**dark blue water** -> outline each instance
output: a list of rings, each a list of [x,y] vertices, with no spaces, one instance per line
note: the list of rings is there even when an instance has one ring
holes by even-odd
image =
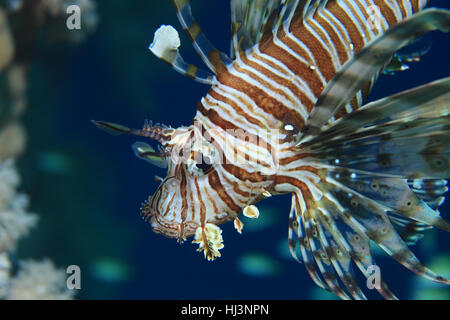
[[[281,196],[265,200],[259,206],[262,212],[261,226],[254,225],[238,235],[231,222],[222,226],[225,244],[221,258],[213,262],[206,261],[189,241],[182,245],[156,234],[139,217],[139,205],[158,187],[153,175],[164,176],[166,172],[136,158],[130,147],[136,138],[126,136],[114,137],[98,130],[90,123],[91,119],[111,121],[138,128],[146,118],[173,126],[189,125],[195,113],[197,102],[209,89],[178,74],[152,55],[147,48],[152,40],[154,31],[162,24],[170,24],[181,30],[169,1],[98,1],[99,26],[96,31],[79,46],[48,47],[44,42],[39,45],[30,73],[31,81],[29,87],[30,106],[25,117],[29,135],[29,149],[20,162],[24,189],[30,196],[32,209],[41,215],[40,225],[21,245],[19,255],[38,258],[49,256],[61,267],[78,264],[82,271],[82,289],[77,297],[84,299],[219,299],[228,298],[251,299],[314,299],[331,297],[315,287],[305,268],[286,255],[288,215],[291,197]],[[420,63],[413,64],[410,70],[391,76],[381,76],[369,99],[376,99],[450,75],[450,34],[435,33],[431,37],[433,44],[431,50]],[[391,289],[401,298],[450,298],[449,289],[424,282],[391,259],[377,253],[376,258]],[[221,49],[228,52],[229,42],[229,16],[228,1],[192,1],[194,12],[210,39]],[[448,277],[450,268],[449,234],[433,230],[413,249],[420,258]],[[183,34],[181,52],[187,61],[202,64]],[[433,5],[450,8],[447,1],[433,1]],[[441,213],[449,220],[449,207],[445,203]],[[368,297],[379,298],[377,294],[368,291]]]

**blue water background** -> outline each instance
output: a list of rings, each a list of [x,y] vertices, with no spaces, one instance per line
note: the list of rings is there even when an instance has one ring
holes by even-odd
[[[61,268],[75,263],[82,269],[82,288],[77,297],[81,299],[326,299],[334,298],[316,287],[303,266],[289,257],[287,251],[287,229],[290,196],[278,196],[265,200],[259,205],[262,214],[261,221],[249,222],[243,219],[246,226],[241,236],[235,231],[232,222],[222,225],[225,244],[221,258],[213,262],[206,261],[189,241],[181,245],[152,232],[150,226],[139,218],[140,203],[156,190],[155,175],[164,176],[166,172],[136,158],[129,146],[137,139],[127,136],[113,137],[97,129],[90,123],[91,119],[114,121],[132,127],[140,127],[146,118],[175,127],[190,124],[196,111],[196,104],[209,88],[178,74],[151,54],[148,48],[155,30],[162,24],[171,24],[181,31],[170,1],[98,1],[99,26],[95,32],[78,46],[47,46],[45,41],[40,41],[30,70],[29,107],[24,118],[29,135],[27,152],[19,162],[23,180],[23,190],[30,195],[31,208],[41,216],[39,226],[21,243],[18,257],[51,257]],[[369,99],[376,99],[450,75],[450,34],[435,33],[431,36],[433,43],[431,50],[420,63],[413,64],[410,70],[391,76],[381,76]],[[377,251],[376,258],[391,289],[402,299],[433,298],[450,299],[450,289],[421,280],[392,259]],[[193,11],[209,38],[223,51],[229,52],[229,1],[198,1],[192,1]],[[449,235],[434,229],[413,248],[418,257],[448,277],[450,268],[450,254]],[[200,60],[183,33],[181,51],[186,60],[201,65]],[[450,219],[448,203],[442,206],[442,216]],[[448,1],[433,1],[432,5],[450,8]],[[366,290],[370,298],[380,298],[376,293]]]

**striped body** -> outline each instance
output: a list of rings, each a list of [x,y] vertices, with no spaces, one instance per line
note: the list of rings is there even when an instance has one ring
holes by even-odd
[[[297,150],[293,144],[292,134],[299,131],[305,123],[311,110],[326,84],[347,60],[379,32],[372,30],[367,22],[369,15],[365,8],[375,4],[381,9],[381,26],[384,30],[411,15],[425,5],[426,1],[352,1],[340,0],[331,2],[307,21],[294,20],[290,27],[279,31],[276,37],[272,35],[262,43],[239,57],[223,71],[217,74],[217,80],[207,95],[200,101],[195,121],[200,123],[204,131],[213,130],[242,130],[254,138],[249,141],[259,141],[258,134],[261,130],[280,130],[280,142],[272,145],[270,139],[265,147],[246,152],[253,160],[233,165],[234,151],[248,149],[247,142],[228,134],[218,135],[213,138],[222,150],[229,150],[224,154],[227,163],[219,166],[208,176],[190,180],[188,175],[180,193],[186,193],[184,208],[189,208],[186,219],[193,224],[184,236],[191,236],[196,227],[209,222],[220,223],[232,220],[240,214],[243,208],[264,198],[261,194],[265,189],[273,194],[290,193],[300,190],[303,197],[320,196],[311,181],[319,179],[316,162],[301,160],[306,156]],[[367,84],[366,88],[356,96],[346,110],[357,108],[369,92],[371,84]],[[160,204],[159,212],[166,212],[173,215],[176,210],[166,210],[168,201]],[[295,129],[289,132],[284,129],[286,125],[292,125]],[[175,229],[170,236],[179,237]],[[178,197],[172,194],[168,199]],[[272,158],[276,153],[279,159]],[[224,147],[227,143],[233,147]],[[271,150],[279,147],[277,152]]]
[[[138,157],[160,166],[167,165],[169,171],[155,193],[140,207],[143,218],[150,221],[154,231],[182,242],[192,235],[207,259],[214,260],[224,246],[219,224],[232,220],[238,232],[242,232],[243,224],[238,217],[241,213],[255,219],[259,214],[254,204],[271,195],[292,194],[292,203],[289,218],[288,243],[292,256],[298,260],[299,250],[309,274],[316,284],[342,298],[365,299],[353,273],[352,261],[368,279],[375,263],[370,247],[370,240],[410,270],[433,281],[448,284],[448,280],[426,269],[408,248],[423,236],[421,232],[434,227],[450,232],[450,224],[440,217],[438,209],[445,199],[450,167],[450,77],[367,104],[363,104],[380,72],[406,69],[401,61],[417,61],[419,56],[400,56],[396,52],[422,34],[433,30],[450,31],[450,14],[449,10],[423,9],[427,0],[231,0],[232,36],[231,58],[218,51],[207,39],[192,15],[188,0],[173,0],[179,20],[205,63],[214,74],[200,69],[184,61],[179,52],[180,40],[177,32],[172,26],[162,26],[156,32],[150,50],[177,71],[212,87],[197,105],[197,113],[191,126],[176,129],[148,123],[140,130],[106,122],[93,121],[97,126],[115,134],[128,133],[157,140],[162,144],[158,152],[143,142],[132,146]],[[380,278],[376,288],[386,299],[396,298]]]

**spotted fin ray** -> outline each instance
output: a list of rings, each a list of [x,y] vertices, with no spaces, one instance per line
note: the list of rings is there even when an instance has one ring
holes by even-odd
[[[423,232],[427,230],[434,228],[426,224],[415,221],[414,220],[399,216],[392,212],[388,212],[388,216],[390,220],[397,232],[407,245],[412,245],[416,244],[419,240],[423,238],[424,234]]]
[[[300,249],[306,269],[313,280],[318,286],[331,292],[332,290],[322,280],[319,274],[319,271],[315,262],[315,258],[313,252],[310,239],[307,234],[305,226],[305,222],[301,213],[300,204],[301,199],[303,199],[301,195],[293,194],[292,197],[292,202],[291,217],[289,229],[289,244],[292,256],[298,261],[298,258],[295,253],[296,244],[299,244]]]
[[[331,256],[329,252],[329,247],[326,242],[327,242],[326,238],[322,229],[322,225],[317,221],[315,212],[311,210],[312,211],[307,211],[303,214],[303,218],[305,227],[306,239],[307,239],[315,261],[324,280],[327,285],[327,290],[334,293],[342,299],[351,299],[341,287],[338,281],[337,273],[337,268],[333,267]]]
[[[282,26],[287,33],[296,14],[301,11],[300,19],[310,19],[316,11],[321,9],[329,2],[326,0],[231,0],[231,31],[232,35],[230,51],[230,57],[216,48],[206,37],[197,21],[193,16],[189,0],[172,0],[179,21],[192,43],[195,49],[209,69],[215,74],[231,63],[241,52],[251,48],[261,42],[263,36],[272,33],[275,37]],[[204,84],[214,85],[214,75],[192,64],[185,62],[178,50],[180,43],[178,34],[172,26],[163,26],[155,32],[155,37],[149,49],[157,56],[173,67],[176,71]]]
[[[297,232],[299,244],[305,243],[305,237],[309,242],[309,256],[315,257],[315,265],[309,260],[306,266],[317,278],[319,273],[331,286],[326,288],[343,298],[348,297],[343,288],[345,288],[349,295],[357,300],[365,298],[357,283],[349,259],[353,260],[366,277],[370,276],[370,267],[376,265],[371,252],[369,240],[373,241],[387,253],[410,270],[433,281],[446,284],[450,284],[448,280],[436,274],[424,266],[410,250],[390,221],[387,209],[376,201],[366,197],[358,192],[331,178],[323,177],[322,181],[317,185],[323,195],[320,201],[306,200],[307,209],[302,213],[297,211],[296,215],[299,224],[306,223],[305,231]],[[381,278],[380,286],[375,288],[386,298],[391,299],[396,298]],[[311,245],[312,239],[321,239],[320,244]],[[332,265],[334,272],[328,268],[323,268],[322,264]],[[344,286],[336,285],[337,275]],[[299,196],[292,199],[298,202]],[[298,211],[301,205],[296,205]]]
[[[437,211],[432,209],[411,190],[405,179],[377,177],[370,176],[370,175],[350,173],[351,171],[345,169],[338,168],[334,169],[327,169],[329,179],[334,179],[347,187],[357,192],[361,195],[376,202],[388,212],[392,212],[396,214],[415,221],[447,231],[450,231],[450,224],[441,217]]]
[[[447,181],[443,179],[417,179],[415,180],[407,180],[406,182],[411,190],[417,197],[419,199],[425,203],[433,210],[438,210],[439,207],[445,200],[444,194],[448,191]],[[396,228],[399,234],[408,245],[413,245],[424,236],[423,232],[434,227],[427,224],[418,222],[414,220],[399,216],[394,213],[390,213],[389,217]]]
[[[450,129],[450,77],[367,104],[335,121],[330,121],[336,112],[345,106],[366,83],[382,69],[396,51],[416,36],[435,29],[448,31],[450,27],[450,12],[430,8],[401,23],[375,39],[357,53],[330,82],[317,102],[303,131],[298,134],[298,149],[306,155],[303,160],[312,163],[320,180],[315,182],[316,194],[313,198],[307,194],[294,195],[289,227],[289,244],[291,252],[299,245],[307,269],[315,282],[344,298],[365,299],[358,285],[351,267],[353,261],[367,278],[371,275],[369,269],[375,264],[370,247],[371,241],[404,266],[419,275],[439,283],[450,284],[448,280],[425,267],[408,247],[422,237],[420,233],[434,227],[450,232],[450,224],[440,216],[438,209],[444,198],[443,194],[448,191],[445,179],[450,177],[450,139],[447,134]],[[386,299],[397,299],[382,279],[377,289]],[[326,261],[331,268],[322,268]],[[330,280],[339,279],[337,288],[335,282]]]
[[[324,188],[331,199],[335,200],[344,209],[343,214],[349,215],[357,221],[356,227],[365,233],[369,238],[380,246],[386,252],[406,267],[412,271],[433,281],[450,284],[450,282],[442,277],[437,275],[422,265],[400,237],[391,224],[387,215],[387,209],[383,207],[380,203],[367,197],[335,180],[329,179],[328,183],[324,184]]]
[[[445,200],[444,194],[448,191],[447,181],[443,179],[417,179],[415,180],[408,180],[407,182],[409,186],[416,196],[423,201],[435,211]]]
[[[308,210],[302,211],[301,206],[302,196],[294,194],[292,198],[294,210],[295,220],[292,220],[289,228],[292,235],[291,244],[294,248],[299,243],[305,266],[313,280],[320,286],[344,299],[351,297],[357,299],[362,299],[366,298],[357,283],[351,262],[354,261],[365,276],[369,277],[369,267],[376,264],[374,259],[370,252],[369,238],[359,229],[354,230],[349,222],[355,220],[350,216],[340,215],[337,206],[325,197],[319,204],[307,203]],[[396,299],[385,283],[380,277],[380,286],[376,289],[387,299]],[[311,246],[312,238],[321,238],[320,245]],[[315,227],[306,230],[305,220]],[[328,268],[319,267],[325,263]],[[339,284],[338,279],[343,284],[344,288]],[[298,235],[295,239],[293,235]],[[331,282],[331,286],[326,285]],[[315,221],[313,225],[311,221]]]
[[[312,156],[330,165],[337,166],[373,175],[378,175],[411,179],[441,179],[450,177],[450,138],[447,133],[450,128],[450,77],[402,93],[367,104],[360,109],[339,120],[309,141],[303,144],[302,148]]]
[[[443,195],[447,190],[445,178],[449,177],[448,161],[450,150],[450,141],[446,133],[450,128],[450,118],[448,114],[450,106],[450,77],[369,104],[337,121],[311,140],[303,145],[304,151],[329,173],[327,179],[334,179],[347,188],[357,191],[360,195],[375,202],[393,215],[399,215],[403,218],[390,218],[394,223],[404,229],[400,231],[409,243],[415,242],[420,233],[430,225],[450,232],[450,224],[441,218],[437,210],[444,199]],[[436,159],[442,162],[436,166]]]
[[[384,98],[369,103],[356,110],[343,119],[338,119],[331,126],[320,132],[320,139],[318,135],[311,138],[310,141],[302,142],[302,146],[305,147],[318,144],[319,140],[331,142],[334,139],[350,134],[374,125],[397,121],[404,122],[421,118],[439,118],[450,114],[450,107],[448,104],[450,97],[450,78],[445,78]]]

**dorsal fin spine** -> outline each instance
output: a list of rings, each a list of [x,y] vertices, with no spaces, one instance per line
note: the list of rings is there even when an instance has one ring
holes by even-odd
[[[178,19],[191,41],[195,49],[209,69],[215,73],[215,74],[226,65],[230,64],[231,62],[230,58],[225,54],[214,47],[204,34],[200,26],[192,15],[192,11],[188,0],[171,0],[176,10]]]

